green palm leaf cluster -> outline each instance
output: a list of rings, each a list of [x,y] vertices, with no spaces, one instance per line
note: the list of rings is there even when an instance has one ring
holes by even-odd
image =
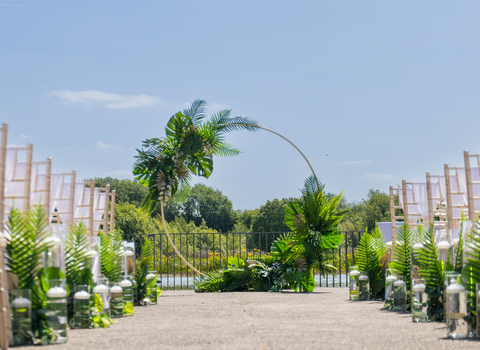
[[[338,207],[341,201],[342,193],[330,199],[325,194],[324,189],[324,185],[320,183],[316,177],[312,175],[305,180],[304,187],[301,191],[303,195],[299,201],[293,201],[289,202],[285,210],[285,223],[293,232],[289,245],[291,245],[291,251],[295,259],[300,256],[306,259],[308,270],[315,268],[324,273],[326,266],[323,262],[325,253],[337,248],[341,244],[343,237],[338,229],[338,224],[348,210],[339,210]]]
[[[59,268],[53,267],[45,268],[41,266],[45,259],[45,255],[48,249],[52,248],[52,243],[47,240],[51,233],[48,227],[48,218],[42,206],[33,207],[25,216],[19,209],[12,208],[6,227],[8,237],[6,251],[7,253],[6,264],[10,271],[18,277],[18,285],[14,288],[19,289],[31,290],[32,302],[32,342],[36,344],[40,343],[44,345],[49,344],[55,337],[50,330],[48,326],[46,312],[46,294],[49,288],[49,280],[66,278]]]
[[[101,247],[100,251],[101,263],[101,270],[102,274],[112,282],[116,282],[122,273],[122,260],[123,256],[122,251],[122,241],[120,233],[115,230],[109,234],[101,233],[100,236]]]
[[[411,280],[411,249],[412,231],[406,220],[398,229],[395,238],[395,242],[393,250],[394,255],[393,260],[390,265],[390,268],[394,270],[395,274],[400,278],[404,280],[407,286],[407,290],[410,290]]]
[[[180,201],[186,199],[191,188],[190,183],[193,175],[201,176],[207,178],[211,175],[213,168],[213,156],[234,156],[240,153],[239,149],[234,148],[225,141],[224,134],[230,132],[238,130],[256,131],[259,126],[257,122],[244,116],[231,117],[231,110],[223,110],[213,115],[209,120],[204,122],[208,108],[206,100],[195,100],[189,108],[172,116],[168,122],[165,131],[167,137],[146,139],[141,150],[137,149],[137,154],[133,172],[138,181],[148,187],[149,191],[141,207],[153,211],[158,201],[165,203],[176,194],[176,199]]]
[[[480,222],[476,219],[473,229],[468,233],[465,236],[469,250],[468,254],[466,254],[466,263],[462,270],[462,274],[465,282],[467,293],[467,301],[468,321],[474,330],[477,325],[477,314],[476,291],[476,284],[480,282]]]
[[[370,234],[367,230],[360,240],[356,255],[356,264],[361,272],[367,272],[369,278],[370,288],[370,298],[373,299],[382,298],[384,294],[385,282],[385,274],[386,266],[381,262],[385,261],[385,256],[388,252],[388,248],[385,243],[381,231],[376,227]]]
[[[444,266],[443,261],[439,260],[437,245],[436,246],[435,239],[434,226],[432,224],[424,242],[423,241],[424,248],[419,251],[419,260],[421,264],[419,272],[420,276],[426,279],[426,287],[425,291],[428,295],[429,299],[428,302],[427,315],[431,321],[442,321],[444,313],[443,310],[444,306],[442,300],[444,288]]]
[[[135,266],[135,276],[136,286],[137,290],[135,303],[138,305],[146,298],[147,294],[147,286],[148,288],[147,278],[148,270],[153,268],[153,246],[150,240],[146,239],[142,247],[141,255],[140,260],[137,260]]]
[[[228,267],[221,271],[213,271],[206,274],[206,277],[203,277],[194,281],[195,289],[196,292],[226,292],[238,290],[247,290],[255,281],[252,276],[252,269],[262,262],[252,261],[250,265],[246,265],[242,259],[232,257],[228,259]]]
[[[90,264],[90,258],[89,251],[90,239],[87,232],[87,226],[82,222],[72,225],[66,237],[65,246],[65,263],[67,282],[71,289],[75,285],[92,285],[92,276]]]

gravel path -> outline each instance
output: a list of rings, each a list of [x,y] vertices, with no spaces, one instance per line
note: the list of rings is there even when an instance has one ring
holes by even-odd
[[[349,302],[347,288],[318,288],[312,293],[271,293],[247,292],[199,294],[192,291],[167,291],[160,297],[158,306],[136,307],[134,317],[120,319],[118,323],[105,330],[69,330],[69,342],[65,345],[55,345],[51,349],[130,349],[134,350],[153,349],[246,349],[250,350],[305,349],[480,349],[480,341],[446,339],[445,323],[413,324],[410,314],[381,311],[382,302]]]

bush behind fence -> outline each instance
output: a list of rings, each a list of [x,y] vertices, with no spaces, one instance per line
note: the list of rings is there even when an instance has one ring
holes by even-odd
[[[203,273],[218,270],[227,267],[228,257],[253,258],[269,256],[272,243],[284,233],[278,232],[250,232],[248,233],[180,233],[170,234],[172,240],[179,251],[190,264]],[[145,240],[149,239],[153,245],[154,267],[157,271],[161,280],[160,285],[162,289],[188,289],[193,288],[193,281],[197,276],[191,269],[187,267],[175,253],[167,238],[165,233],[145,235],[124,235],[124,239],[135,242],[136,252],[136,258],[140,258],[141,248]],[[314,272],[316,284],[323,287],[346,287],[348,283],[348,267],[354,264],[356,248],[363,233],[362,231],[342,231],[344,238],[339,248],[326,253],[327,274],[321,276],[318,272]]]

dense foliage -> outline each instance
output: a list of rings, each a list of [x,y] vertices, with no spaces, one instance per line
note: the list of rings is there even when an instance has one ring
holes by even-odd
[[[367,272],[370,284],[370,299],[384,298],[385,286],[385,277],[388,249],[384,241],[381,231],[377,228],[376,228],[370,232],[365,232],[360,240],[356,256],[356,264],[360,272]]]
[[[286,288],[291,288],[296,291],[305,292],[313,291],[315,284],[311,269],[315,268],[321,272],[325,271],[325,253],[339,246],[343,237],[338,230],[338,224],[347,210],[339,210],[338,206],[341,200],[341,195],[329,198],[325,195],[324,188],[315,177],[312,176],[306,179],[300,200],[289,202],[285,210],[284,222],[292,232],[284,235],[273,242],[271,249],[271,255],[262,259],[229,259],[229,263],[226,269],[210,273],[206,277],[196,282],[197,291],[218,291],[247,290],[251,288],[255,290],[265,290],[280,292]]]

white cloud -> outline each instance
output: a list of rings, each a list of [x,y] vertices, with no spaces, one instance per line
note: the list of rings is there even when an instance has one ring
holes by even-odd
[[[28,138],[30,137],[24,134],[20,134],[20,138]]]
[[[358,161],[348,161],[342,162],[342,164],[347,165],[357,165],[362,164],[373,163],[373,160],[360,160]]]
[[[73,148],[71,146],[67,146],[66,148],[65,146],[65,150],[70,150]]]
[[[111,171],[104,173],[108,176],[117,177],[115,176],[126,177],[133,177],[132,171],[126,170],[113,170],[115,171]]]
[[[120,146],[109,144],[107,144],[102,141],[98,141],[95,147],[98,149],[107,149],[116,150],[120,150],[123,148]]]
[[[357,177],[357,179],[376,180],[384,181],[391,180],[396,180],[398,179],[389,174],[379,173],[368,173],[361,176]]]
[[[76,91],[62,90],[54,90],[49,93],[49,96],[56,97],[68,103],[72,103],[74,102],[88,104],[98,104],[106,106],[108,108],[117,109],[141,107],[151,106],[163,103],[158,97],[141,94],[135,95],[123,95],[105,92],[97,90]]]

